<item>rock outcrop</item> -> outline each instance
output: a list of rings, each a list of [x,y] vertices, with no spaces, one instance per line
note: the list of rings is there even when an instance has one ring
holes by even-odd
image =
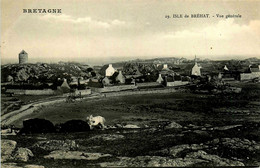
[[[131,128],[135,129],[136,128],[141,128],[139,126],[131,124],[126,124],[128,125],[123,126],[123,128]]]
[[[101,140],[110,141],[124,138],[124,136],[119,134],[103,134],[101,135],[97,135],[90,138],[89,140]]]
[[[207,144],[210,144],[216,146],[221,146],[227,149],[238,150],[246,150],[251,152],[254,151],[260,151],[260,144],[255,142],[256,141],[251,141],[247,139],[233,138],[217,138],[211,141],[207,142]]]
[[[19,166],[18,167],[17,163],[5,163],[1,164],[1,167],[4,168],[44,168],[44,166],[39,165],[27,164],[29,165]]]
[[[12,159],[12,155],[14,152],[16,148],[17,143],[15,142],[17,141],[2,139],[1,142],[1,162],[3,162],[7,160]]]
[[[18,149],[15,153],[13,157],[14,159],[14,160],[26,162],[30,159],[29,158],[34,156],[31,150],[30,150],[26,148],[18,148]]]
[[[76,140],[50,140],[48,141],[40,141],[33,145],[33,147],[39,148],[43,149],[47,151],[60,150],[74,150],[78,148],[78,146],[75,141]]]
[[[206,153],[205,151],[200,150],[196,152],[194,152],[187,154],[185,158],[202,159],[209,163],[213,166],[245,166],[242,162],[230,160],[225,158],[222,158],[216,155],[211,155]]]
[[[165,129],[170,129],[175,128],[176,129],[181,128],[183,127],[179,124],[173,121],[171,122],[167,125],[166,124]]]
[[[94,153],[90,153],[79,151],[72,151],[56,150],[58,151],[53,151],[48,155],[44,156],[44,158],[51,159],[49,158],[56,159],[67,159],[84,160],[96,160],[102,157],[108,157],[112,156],[110,154]]]
[[[100,163],[101,168],[102,167],[153,167],[189,167],[201,165],[206,166],[244,166],[244,164],[240,162],[218,157],[217,155],[210,155],[203,151],[197,151],[199,152],[194,152],[187,155],[186,157],[182,158],[175,158],[173,159],[169,157],[153,156],[138,156],[133,158],[127,157],[119,157],[120,160],[115,162],[108,162]]]
[[[1,139],[1,162],[5,162],[9,160],[14,160],[19,161],[26,162],[30,159],[29,158],[34,156],[31,150],[30,150],[26,148],[17,148],[16,145],[17,145],[16,141],[3,139],[2,141]]]
[[[208,147],[208,145],[200,144],[190,144],[192,145],[186,144],[182,144],[184,145],[179,145],[175,146],[165,149],[153,152],[151,154],[167,156],[178,157],[186,153],[191,151],[195,151],[205,149],[209,148]]]

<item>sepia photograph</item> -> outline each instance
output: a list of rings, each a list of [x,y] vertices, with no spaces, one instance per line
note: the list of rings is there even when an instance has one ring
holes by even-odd
[[[1,32],[0,39],[1,77],[1,168],[75,168],[98,167],[249,167],[254,168],[260,165],[260,0],[167,0],[163,1],[153,0],[21,0],[1,0],[0,12]]]

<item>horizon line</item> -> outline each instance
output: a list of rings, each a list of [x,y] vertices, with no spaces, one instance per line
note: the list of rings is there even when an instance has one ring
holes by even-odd
[[[204,57],[207,55],[195,55],[194,56],[194,58],[191,58],[191,57],[187,55],[173,56],[166,55],[162,56],[128,56],[124,57],[120,56],[115,56],[105,57],[104,62],[100,61],[101,62],[100,64],[96,63],[92,63],[94,62],[98,62],[93,60],[100,60],[100,58],[91,58],[75,57],[75,59],[73,60],[64,60],[44,61],[40,61],[39,58],[35,58],[31,59],[30,58],[28,59],[33,61],[32,62],[28,62],[28,64],[43,63],[56,63],[63,62],[70,63],[68,62],[81,63],[84,63],[93,62],[89,64],[102,65],[104,65],[110,63],[116,63],[132,61],[139,60],[144,60],[163,59],[167,59],[174,58],[179,59],[184,58],[188,60],[192,60],[196,58],[195,57],[196,56],[197,59],[206,60],[217,61],[236,60],[244,60],[252,58],[260,59],[260,55],[255,55],[251,54],[251,55],[216,55],[215,54],[215,58],[210,58],[211,56]],[[17,60],[13,59],[1,59],[1,65],[12,64],[19,64],[18,59]],[[119,60],[118,61],[114,60],[111,60],[111,62],[109,62],[108,58],[112,59],[119,58]],[[224,57],[230,57],[228,58],[222,58]],[[82,61],[84,59],[86,60],[83,62]],[[217,59],[216,56],[218,57]]]

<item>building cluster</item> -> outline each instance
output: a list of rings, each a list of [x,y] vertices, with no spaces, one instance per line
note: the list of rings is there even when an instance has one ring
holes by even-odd
[[[138,66],[134,66],[137,70],[132,74],[123,73],[123,72],[124,71],[115,69],[112,64],[109,64],[105,71],[105,74],[101,81],[104,87],[121,85],[128,84],[133,84],[139,86],[180,86],[189,84],[192,78],[190,77],[197,77],[201,76],[201,72],[200,71],[201,68],[197,63],[195,58],[195,62],[190,70],[190,73],[187,75],[182,75],[178,73],[174,72],[175,71],[168,67],[168,64],[164,63],[160,63],[154,64],[154,69],[144,73],[140,73]],[[157,82],[157,85],[153,84]]]
[[[69,63],[61,62],[55,65],[38,63],[40,64],[28,64],[28,53],[23,50],[19,53],[19,65],[11,65],[2,68],[2,85],[6,85],[12,88],[20,88],[25,89],[36,88],[45,89],[43,88],[54,89],[60,89],[64,90],[94,88],[104,88],[121,87],[132,85],[139,87],[174,87],[187,85],[200,78],[205,78],[209,81],[213,79],[225,81],[236,80],[256,80],[260,78],[260,64],[252,64],[240,71],[236,69],[229,63],[226,64],[218,63],[210,65],[209,61],[203,62],[196,58],[193,62],[187,63],[187,60],[183,58],[179,59],[166,59],[166,61],[156,59],[149,62],[141,61],[141,63],[135,62],[126,63],[118,67],[111,64],[100,66],[90,67],[90,66],[77,63]]]

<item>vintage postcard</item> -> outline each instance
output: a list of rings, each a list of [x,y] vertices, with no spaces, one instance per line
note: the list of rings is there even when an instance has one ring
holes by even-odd
[[[1,145],[1,168],[56,168],[119,167],[260,167],[260,0],[167,0],[163,1],[153,0],[23,0],[17,1],[1,0]]]

